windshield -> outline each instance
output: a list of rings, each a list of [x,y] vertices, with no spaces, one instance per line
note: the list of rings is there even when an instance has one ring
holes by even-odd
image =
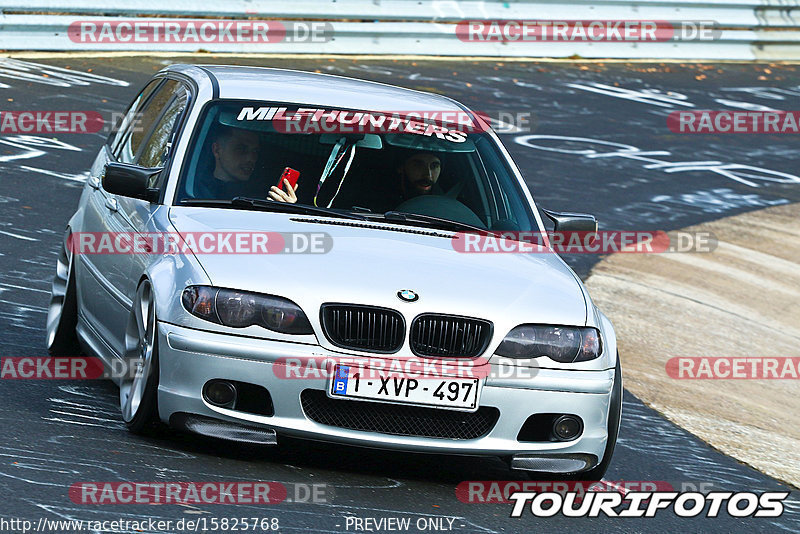
[[[228,201],[240,197],[296,204],[295,212],[304,205],[356,213],[389,221],[408,220],[423,224],[434,217],[492,231],[499,230],[529,231],[538,229],[519,184],[490,136],[476,128],[470,130],[437,120],[396,119],[397,115],[386,111],[387,119],[374,112],[313,108],[237,100],[213,102],[206,107],[198,123],[177,191],[177,203],[197,204],[203,201]],[[382,217],[386,212],[401,212],[424,217]],[[230,205],[245,206],[239,201]]]

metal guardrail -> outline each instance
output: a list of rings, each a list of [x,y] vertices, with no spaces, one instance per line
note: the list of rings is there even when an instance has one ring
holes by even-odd
[[[115,0],[100,2],[96,0],[4,1],[0,2],[0,10],[5,12],[28,13],[34,12],[99,14],[124,16],[157,14],[176,17],[197,16],[230,18],[265,17],[280,19],[379,20],[430,21],[451,22],[466,19],[549,19],[553,20],[617,18],[636,18],[658,20],[686,19],[693,20],[716,20],[727,25],[783,25],[792,19],[792,8],[795,12],[793,24],[797,25],[800,20],[800,3],[796,0],[647,0],[580,0],[568,2],[561,0],[513,0],[509,1],[487,0],[343,0],[299,1],[280,3],[270,0],[228,0],[224,2],[205,0],[176,0],[166,3],[156,0],[121,1]]]
[[[140,1],[57,0],[20,2],[0,0],[0,50],[90,50],[193,51],[292,54],[404,54],[454,56],[628,58],[679,59],[800,60],[800,0],[616,0],[577,0],[568,4],[561,0],[460,1],[434,0],[342,0],[277,2],[260,0],[232,0],[225,2],[204,0]],[[332,30],[332,39],[326,42],[215,43],[75,42],[66,34],[70,24],[76,21],[112,22],[142,17],[177,22],[191,18],[270,20],[288,23],[295,21],[325,21]],[[456,35],[456,23],[465,20],[497,20],[602,20],[712,21],[723,29],[714,41],[614,42],[462,42]]]

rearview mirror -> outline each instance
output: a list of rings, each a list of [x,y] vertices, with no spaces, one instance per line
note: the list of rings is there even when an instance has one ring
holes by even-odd
[[[543,213],[555,223],[554,232],[587,232],[596,233],[598,229],[598,223],[596,218],[592,215],[588,214],[555,212],[542,209]]]
[[[157,183],[157,175],[164,169],[160,168],[147,168],[130,164],[111,162],[106,165],[102,181],[103,189],[109,193],[126,197],[135,198],[151,202],[157,202],[159,197],[159,190],[150,186]]]
[[[384,147],[380,136],[375,134],[362,134],[358,135],[348,134],[347,135],[326,133],[320,135],[319,142],[322,144],[334,145],[343,137],[355,142],[356,147],[372,149],[381,149]]]

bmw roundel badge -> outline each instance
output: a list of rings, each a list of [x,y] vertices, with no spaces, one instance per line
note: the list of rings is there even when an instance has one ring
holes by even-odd
[[[414,291],[405,289],[397,292],[397,296],[402,300],[408,302],[414,302],[419,299],[419,295]]]

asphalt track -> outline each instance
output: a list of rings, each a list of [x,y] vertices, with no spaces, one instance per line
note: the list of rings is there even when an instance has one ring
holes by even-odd
[[[753,532],[800,531],[800,500],[796,491],[788,498],[784,515],[778,519],[678,518],[667,509],[650,519],[509,518],[510,504],[464,504],[455,497],[455,486],[463,480],[523,480],[498,460],[389,453],[283,439],[278,450],[235,445],[169,432],[151,439],[128,435],[119,415],[117,389],[110,383],[94,381],[1,380],[0,385],[0,519],[165,519],[258,516],[279,518],[282,531],[342,532],[348,517],[440,518],[453,519],[454,532]],[[226,60],[210,56],[201,58],[204,63],[233,62],[304,69],[358,77],[444,93],[485,112],[532,113],[536,139],[520,144],[524,131],[503,136],[539,204],[549,209],[595,213],[604,229],[669,230],[775,204],[800,201],[797,135],[676,135],[667,130],[666,114],[678,109],[799,109],[800,70],[797,66],[637,64],[496,63],[266,59]],[[86,172],[105,134],[34,136],[0,136],[0,356],[44,356],[44,325],[57,248],[64,225],[75,208]],[[607,481],[666,481],[672,484],[712,484],[714,489],[733,491],[779,490],[781,484],[719,453],[667,421],[626,393],[620,439]],[[60,59],[35,61],[91,75],[68,76],[26,63],[0,63],[2,110],[97,110],[105,117],[122,111],[144,82],[168,60],[162,58]],[[328,503],[287,502],[269,507],[258,505],[82,505],[71,502],[67,488],[79,481],[243,481],[248,480],[327,485]],[[568,259],[583,277],[598,258],[584,255]],[[630,145],[622,154],[608,142]],[[714,335],[696,324],[697,335]]]

